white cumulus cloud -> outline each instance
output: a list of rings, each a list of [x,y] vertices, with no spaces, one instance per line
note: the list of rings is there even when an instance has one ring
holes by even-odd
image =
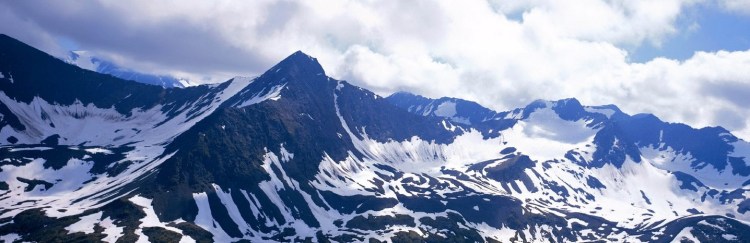
[[[750,15],[750,0],[721,0],[720,2],[722,6],[728,10],[738,12],[738,13]]]

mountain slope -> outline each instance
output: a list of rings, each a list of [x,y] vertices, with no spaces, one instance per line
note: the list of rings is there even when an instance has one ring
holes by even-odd
[[[327,77],[317,60],[301,52],[294,53],[255,79],[237,78],[218,85],[170,89],[130,82],[71,66],[8,37],[0,35],[0,113],[0,156],[0,237],[8,241],[160,241],[177,242],[292,241],[341,242],[364,241],[470,241],[668,241],[694,238],[705,242],[749,240],[746,160],[750,146],[721,128],[694,129],[684,125],[665,123],[650,115],[628,115],[613,106],[587,107],[574,99],[535,102],[523,108],[498,113],[472,102],[449,98],[434,100],[403,93],[384,98],[349,83]]]
[[[6,36],[0,36],[0,71],[6,78],[0,81],[0,101],[3,106],[0,133],[3,159],[0,165],[14,165],[8,168],[3,167],[0,178],[9,188],[2,201],[3,216],[12,216],[29,207],[48,206],[47,213],[65,215],[78,213],[92,206],[103,204],[114,199],[125,190],[132,190],[130,182],[149,172],[169,155],[164,153],[166,144],[170,143],[175,137],[209,114],[248,83],[249,79],[237,78],[220,85],[178,89],[165,89],[155,86],[126,81],[72,66]]]

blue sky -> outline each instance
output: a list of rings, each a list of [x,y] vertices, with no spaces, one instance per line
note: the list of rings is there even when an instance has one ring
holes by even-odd
[[[668,38],[658,46],[649,43],[629,49],[632,62],[645,62],[657,57],[664,57],[672,59],[683,60],[690,58],[696,51],[713,52],[722,50],[729,51],[742,51],[750,48],[750,15],[737,12],[729,12],[715,4],[701,4],[688,9],[677,20],[676,25],[679,30],[675,35]]]
[[[472,100],[496,110],[506,110],[523,106],[536,99],[553,100],[574,97],[589,105],[615,104],[628,113],[652,113],[667,121],[688,123],[693,126],[723,126],[744,138],[750,139],[750,95],[743,95],[750,87],[750,0],[527,0],[365,1],[331,0],[323,2],[309,0],[295,1],[274,0],[260,1],[153,1],[147,0],[119,1],[92,0],[75,4],[34,1],[0,1],[0,31],[57,56],[66,56],[69,49],[82,49],[98,57],[136,71],[187,79],[195,83],[215,83],[237,76],[256,76],[296,50],[301,50],[318,58],[328,74],[384,95],[397,91],[408,91],[431,97],[450,96]]]

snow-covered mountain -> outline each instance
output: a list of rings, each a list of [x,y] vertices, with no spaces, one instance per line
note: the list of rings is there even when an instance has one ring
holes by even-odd
[[[390,103],[401,108],[413,113],[425,116],[431,116],[445,118],[453,122],[470,125],[477,124],[490,120],[498,116],[499,114],[474,102],[455,98],[445,97],[438,99],[431,99],[418,95],[405,92],[398,92],[387,97]]]
[[[171,89],[128,81],[73,66],[6,36],[0,36],[0,237],[6,241],[66,242],[75,241],[255,242],[276,241],[351,242],[433,242],[440,241],[473,242],[669,241],[742,242],[750,240],[748,188],[750,145],[721,127],[696,129],[682,124],[666,123],[649,114],[627,115],[614,106],[582,106],[577,100],[539,101],[511,111],[496,112],[469,101],[450,98],[430,99],[402,92],[385,98],[349,83],[328,77],[316,59],[301,52],[294,53],[255,79],[238,77],[221,84]]]
[[[94,56],[90,52],[78,50],[80,51],[71,51],[68,56],[64,60],[69,63],[77,66],[81,68],[105,74],[108,74],[122,79],[135,81],[137,82],[161,86],[167,88],[184,88],[192,85],[187,79],[180,79],[166,75],[160,75],[148,74],[121,67],[110,61]]]

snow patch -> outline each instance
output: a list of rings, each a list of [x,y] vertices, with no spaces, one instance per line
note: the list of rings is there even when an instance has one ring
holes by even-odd
[[[530,156],[533,159],[537,159],[543,161],[559,158],[563,158],[566,153],[572,149],[579,148],[591,143],[598,130],[587,127],[587,123],[583,120],[575,121],[569,121],[561,119],[552,109],[540,109],[531,114],[527,119],[520,121],[511,128],[502,132],[503,136],[508,143],[507,146],[514,147],[519,151]]]
[[[722,237],[727,240],[730,241],[737,241],[738,239],[739,238],[735,235],[731,234],[722,234]]]
[[[208,198],[207,193],[203,192],[201,193],[194,193],[193,197],[198,207],[198,213],[195,219],[194,223],[197,225],[213,234],[213,242],[232,242],[238,239],[234,239],[227,234],[213,218],[210,207],[208,202]]]
[[[643,158],[648,160],[655,166],[663,170],[684,172],[694,177],[707,186],[712,188],[732,190],[741,187],[744,182],[749,179],[744,176],[733,174],[733,167],[731,163],[727,164],[725,169],[721,171],[712,166],[706,166],[697,170],[692,164],[697,160],[689,153],[685,153],[677,151],[670,147],[666,147],[663,143],[653,147],[646,147],[640,148]],[[733,144],[735,147],[735,152],[729,155],[740,157],[746,156],[746,152],[744,146],[747,146],[747,142],[741,141]]]
[[[85,149],[86,152],[94,154],[99,154],[97,153],[106,154],[113,154],[111,150],[106,149],[102,148],[88,148],[90,149]]]
[[[5,235],[1,236],[0,235],[0,240],[2,240],[4,242],[14,242],[21,239],[20,235],[13,233]]]
[[[240,108],[259,103],[266,100],[271,100],[275,101],[281,98],[281,91],[287,84],[283,84],[281,85],[277,85],[272,87],[268,89],[264,88],[264,89],[238,104],[234,107]]]
[[[96,213],[81,217],[79,221],[65,228],[69,233],[81,232],[85,234],[90,234],[95,232],[94,229],[97,224],[104,229],[103,233],[107,236],[101,240],[112,243],[116,242],[119,238],[123,236],[123,227],[120,227],[114,224],[114,221],[109,217],[102,219],[103,213],[101,211]]]
[[[598,107],[591,107],[588,106],[584,107],[584,110],[591,113],[597,113],[605,115],[608,119],[612,117],[611,116],[615,114],[616,111],[610,108]]]
[[[147,237],[143,234],[142,229],[148,227],[159,227],[171,231],[178,233],[181,235],[183,235],[180,242],[196,242],[191,238],[183,234],[182,230],[169,226],[159,220],[157,215],[153,208],[152,204],[152,200],[138,195],[128,199],[133,203],[141,207],[146,216],[140,219],[140,223],[135,233],[139,236],[138,242],[147,241]]]
[[[456,103],[452,101],[447,101],[438,105],[438,107],[434,110],[433,114],[437,116],[446,117],[454,117],[456,114]]]
[[[88,234],[94,233],[94,228],[95,224],[99,222],[103,214],[101,211],[96,213],[81,217],[79,221],[65,228],[65,229],[71,233],[78,232],[82,232]]]
[[[53,186],[47,190],[37,190],[27,191],[13,190],[19,195],[0,201],[1,208],[14,208],[11,206],[20,199],[24,200],[45,198],[51,196],[57,196],[64,197],[81,187],[83,183],[91,179],[92,175],[89,172],[94,164],[92,161],[85,161],[73,158],[68,160],[67,164],[58,170],[51,168],[44,168],[45,159],[36,159],[22,166],[14,166],[11,164],[7,164],[0,167],[0,181],[5,181],[11,189],[18,188],[24,188],[27,184],[16,179],[19,178],[42,180],[53,184]]]

